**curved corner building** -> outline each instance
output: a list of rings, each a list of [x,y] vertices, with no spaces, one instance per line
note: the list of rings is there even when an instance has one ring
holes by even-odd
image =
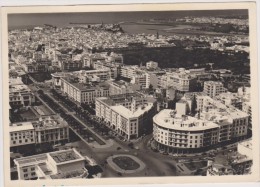
[[[213,115],[207,114],[205,119],[200,118],[206,116],[197,117],[193,117],[185,115],[179,115],[175,113],[175,111],[168,109],[163,110],[153,117],[153,136],[156,143],[157,148],[166,152],[173,153],[192,153],[205,151],[205,150],[210,148],[219,143],[228,141],[240,138],[245,137],[247,133],[247,126],[248,124],[246,118],[236,119],[235,120],[224,115],[216,115],[216,113]]]

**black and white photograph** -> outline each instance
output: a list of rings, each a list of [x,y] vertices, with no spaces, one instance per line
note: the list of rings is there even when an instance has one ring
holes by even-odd
[[[18,184],[23,181],[30,185],[54,181],[61,179],[68,181],[79,181],[84,185],[94,181],[101,181],[106,178],[135,180],[141,178],[147,181],[158,178],[172,181],[184,177],[194,180],[211,179],[217,183],[228,176],[233,177],[232,181],[241,180],[256,181],[259,176],[259,140],[257,66],[255,51],[256,45],[252,46],[255,21],[252,16],[255,10],[251,3],[243,4],[237,8],[223,4],[222,8],[217,4],[212,3],[209,9],[202,5],[200,9],[190,6],[164,5],[157,10],[155,5],[138,5],[139,9],[126,5],[111,5],[115,10],[102,8],[92,9],[87,7],[86,11],[56,7],[49,11],[40,7],[30,7],[25,10],[6,8],[6,41],[3,64],[6,77],[3,83],[6,87],[3,101],[5,105],[4,112],[5,176],[10,183]]]

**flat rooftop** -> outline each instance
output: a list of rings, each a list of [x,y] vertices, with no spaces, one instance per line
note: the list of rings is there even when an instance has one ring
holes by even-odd
[[[66,150],[58,151],[50,153],[49,154],[53,159],[56,163],[62,163],[70,161],[81,160],[83,159],[83,157],[73,149],[69,149],[71,150]]]
[[[9,132],[14,132],[23,131],[34,130],[34,128],[32,124],[32,122],[21,122],[17,123],[14,123],[9,126]]]
[[[85,91],[92,90],[101,89],[103,88],[108,89],[109,87],[110,86],[106,83],[105,82],[97,84],[98,85],[93,85],[89,84],[79,83],[76,77],[65,77],[61,78],[63,79],[81,91]]]
[[[74,178],[78,178],[82,176],[86,176],[88,175],[88,171],[84,168],[80,168],[77,170],[71,171],[59,173],[60,174],[50,175],[51,179],[59,179]]]
[[[215,85],[223,85],[223,83],[218,81],[205,81],[204,84]]]
[[[9,78],[9,85],[13,85],[11,86],[16,85],[23,85],[24,84],[21,79],[22,78]]]
[[[42,163],[46,162],[47,158],[47,153],[43,154],[40,154],[31,156],[23,157],[15,159],[15,162],[19,164],[21,166],[37,165]]]
[[[210,109],[208,112],[208,114],[212,115],[217,114],[215,115],[220,115],[228,117],[235,119],[248,117],[249,115],[246,113],[238,109],[231,105],[232,106],[227,106],[221,102],[218,98],[215,98],[213,99],[208,96],[202,96],[203,99],[208,102],[208,105]]]
[[[110,106],[112,106],[118,103],[128,102],[133,98],[138,98],[136,99],[144,98],[144,97],[141,93],[136,92],[132,93],[122,94],[116,95],[112,95],[108,97],[102,97],[98,99]]]
[[[60,128],[68,126],[67,122],[62,120],[62,119],[56,116],[48,116],[46,117],[40,117],[39,120],[33,122],[33,126],[35,127],[35,130],[52,129],[56,128]]]
[[[174,114],[174,111],[169,109],[165,109],[161,111],[158,114],[153,117],[154,122],[158,125],[165,128],[179,130],[194,131],[205,130],[213,128],[217,128],[220,126],[215,123],[208,121],[199,119],[194,117],[188,116],[183,116],[176,114]]]
[[[141,105],[134,111],[132,111],[121,105],[113,106],[110,108],[119,114],[126,118],[133,118],[138,117],[146,112],[148,112],[151,108],[152,110],[153,104],[154,103],[146,103],[148,104]]]
[[[9,93],[22,92],[30,92],[31,91],[27,85],[19,84],[21,85],[9,85]]]

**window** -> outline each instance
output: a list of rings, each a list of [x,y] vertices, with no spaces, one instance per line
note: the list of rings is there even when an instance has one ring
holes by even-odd
[[[16,141],[13,141],[13,144],[16,144]]]
[[[27,172],[29,170],[27,169],[23,169],[23,172]]]
[[[28,174],[24,174],[24,178],[27,178],[28,176]]]
[[[32,172],[31,175],[34,176],[37,174],[34,172]]]

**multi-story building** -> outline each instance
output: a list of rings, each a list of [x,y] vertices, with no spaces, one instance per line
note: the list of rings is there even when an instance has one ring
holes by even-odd
[[[163,88],[166,89],[168,87],[167,74],[163,75],[162,75],[158,77],[158,86],[159,88]]]
[[[63,142],[67,142],[69,139],[69,127],[66,121],[64,121],[61,117],[55,116],[43,116],[45,117],[41,117],[37,120],[25,122],[14,123],[10,124],[9,128],[10,140],[10,147],[14,147],[26,145],[31,144],[40,144],[44,143],[57,144]]]
[[[69,74],[65,72],[56,72],[51,74],[52,78],[52,80],[53,86],[57,87],[61,87],[61,78],[65,77]]]
[[[214,97],[222,93],[226,92],[226,89],[224,87],[222,82],[212,81],[205,81],[204,83],[204,87],[203,92],[209,96],[213,98]]]
[[[151,72],[147,72],[145,73],[146,77],[146,88],[149,88],[150,86],[151,85],[154,89],[158,87],[158,81],[159,83],[158,76],[156,73]]]
[[[253,158],[252,147],[252,140],[244,140],[246,141],[239,142],[237,146],[237,152],[233,152],[233,154],[228,158],[224,158],[212,160],[208,160],[208,163],[207,176],[211,176],[230,175],[242,175],[251,174],[251,169],[253,162],[252,163]],[[227,162],[222,161],[226,159],[229,159],[229,163],[226,161]]]
[[[55,144],[63,142],[67,142],[69,139],[69,127],[66,121],[64,121],[61,117],[55,116],[49,116],[45,117],[42,117],[37,121],[32,122],[35,132],[35,144],[48,143],[46,142]]]
[[[164,109],[154,116],[153,120],[154,124],[153,131],[153,136],[157,146],[157,148],[163,150],[167,152],[176,153],[186,153],[197,152],[218,143],[218,136],[219,126],[215,123],[208,121],[189,116],[176,114],[174,110]]]
[[[191,76],[188,72],[187,74],[183,68],[180,68],[179,71],[167,73],[167,86],[176,88],[178,91],[182,92],[186,92],[193,91],[196,87],[197,78],[195,76]]]
[[[61,69],[59,70],[66,71],[73,71],[81,69],[83,65],[83,60],[82,62],[81,56],[76,56],[78,55],[73,56],[73,54],[57,54],[58,58],[57,56],[57,66]]]
[[[64,70],[66,71],[79,70],[82,66],[82,61],[78,61],[66,60],[68,61],[62,60],[64,61],[59,61],[58,63],[61,70],[64,71]]]
[[[121,65],[120,63],[114,63],[103,61],[95,61],[97,62],[93,62],[92,67],[93,65],[93,68],[98,70],[99,69],[107,69],[107,67],[110,71],[111,78],[116,78],[120,75],[120,71]]]
[[[249,102],[243,102],[242,105],[242,111],[248,114],[249,116],[249,127],[251,130],[252,126],[252,116],[251,103]]]
[[[237,93],[225,92],[226,93],[221,93],[217,96],[216,96],[218,100],[220,100],[223,104],[227,105],[231,105],[239,109],[242,109],[242,99],[239,97],[238,97]]]
[[[23,64],[22,66],[24,71],[28,73],[44,72],[48,71],[49,66],[47,62],[31,62],[29,63]]]
[[[73,73],[76,74],[77,74],[82,83],[87,83],[89,78],[94,76],[98,77],[101,82],[109,80],[111,77],[111,72],[109,68],[102,68],[104,69],[90,70],[81,70]]]
[[[57,179],[80,178],[86,178],[88,175],[88,171],[85,167],[85,158],[75,149],[71,149],[67,150],[64,150],[47,153],[36,155],[19,158],[15,159],[14,162],[16,164],[18,173],[18,180],[53,179]]]
[[[136,91],[141,89],[140,85],[136,84],[132,84],[124,81],[122,80],[118,81],[113,81],[109,82],[109,85],[110,95],[117,95],[121,94],[132,93]]]
[[[238,88],[238,93],[237,91],[238,96],[243,97],[243,99],[249,101],[250,99],[250,87],[242,87]]]
[[[248,128],[248,121],[249,115],[233,107],[224,105],[220,101],[214,100],[208,96],[197,96],[197,98],[205,97],[199,105],[200,109],[195,117],[185,115],[189,104],[186,102],[180,103],[180,106],[176,106],[177,111],[167,110],[163,110],[153,118],[154,122],[154,138],[156,141],[158,148],[170,152],[186,153],[191,152],[199,152],[208,149],[217,144],[232,141],[236,141],[246,137]]]
[[[20,107],[29,106],[35,101],[35,97],[27,85],[23,84],[20,79],[21,78],[16,78],[18,79],[10,79],[9,82],[9,103],[11,107]]]
[[[130,66],[122,66],[120,71],[120,75],[123,77],[129,78],[130,79],[135,75],[137,70],[139,70],[139,67],[137,65],[134,65]]]
[[[150,101],[141,94],[135,93],[127,94],[116,95],[108,97],[98,98],[96,100],[96,116],[97,116],[107,122],[107,126],[111,129],[115,131],[129,140],[139,137],[144,133],[150,130],[152,126],[152,120],[151,122],[152,116],[156,113],[155,101]]]
[[[176,96],[176,90],[177,89],[173,88],[170,87],[166,89],[166,98],[169,100],[174,100]]]
[[[32,124],[32,122],[23,122],[19,123],[16,123],[10,124],[9,128],[10,142],[10,147],[14,147],[26,145],[33,144],[35,144],[35,134],[34,127]]]
[[[147,88],[147,78],[146,74],[137,74],[133,76],[132,75],[131,82],[132,84],[136,84],[140,85],[141,89]]]
[[[151,72],[141,71],[137,71],[135,75],[132,76],[131,81],[132,84],[138,84],[140,85],[142,89],[147,88],[149,88],[151,84],[153,88],[157,88],[158,84],[158,78],[156,74]]]
[[[79,82],[77,77],[73,76],[67,76],[69,77],[65,77],[61,78],[61,90],[63,93],[68,95],[68,97],[72,99],[76,102],[80,104],[83,103],[90,103],[95,102],[95,98],[100,97],[105,97],[109,96],[109,85],[106,83],[100,83],[96,85],[87,84],[81,83]]]
[[[150,61],[146,63],[146,68],[149,69],[154,69],[158,68],[158,63],[153,61]]]

